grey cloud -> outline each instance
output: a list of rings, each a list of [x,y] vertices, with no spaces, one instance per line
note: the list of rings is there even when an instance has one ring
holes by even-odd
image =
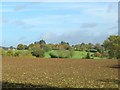
[[[27,24],[23,21],[18,20],[14,22],[16,25],[21,26],[25,26]]]
[[[32,7],[35,7],[38,3],[38,5],[42,2],[37,2],[37,0],[36,1],[27,3],[28,4],[17,5],[14,9],[14,11],[22,11],[27,9],[30,8],[28,7],[32,5]]]
[[[28,7],[25,5],[17,5],[14,10],[17,11],[21,11],[26,9]]]
[[[82,23],[81,27],[79,28],[92,28],[97,27],[97,23]]]
[[[13,20],[15,21],[10,20],[12,21],[8,24],[14,25],[18,27],[25,28],[31,28],[36,27],[34,25],[30,25],[24,21],[22,20]]]
[[[84,42],[85,43],[90,43],[88,42],[95,43],[102,43],[106,38],[107,40],[107,38],[109,35],[109,33],[103,33],[92,31],[92,32],[88,30],[80,30],[76,31],[64,33],[62,35],[50,34],[49,34],[48,38],[46,34],[42,36],[40,37],[43,39],[47,42],[50,43],[59,43],[61,41],[66,41],[70,43],[71,44],[75,44]],[[46,39],[44,36],[46,35]]]

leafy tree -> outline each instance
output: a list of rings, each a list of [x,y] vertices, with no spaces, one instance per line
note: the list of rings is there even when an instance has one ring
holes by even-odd
[[[24,50],[25,48],[23,44],[19,44],[17,47],[18,50]]]
[[[111,35],[113,36],[109,36],[107,40],[104,41],[104,44],[103,44],[105,48],[108,52],[109,56],[109,58],[113,58],[120,59],[120,36],[116,35]]]
[[[44,49],[46,44],[47,43],[43,40],[40,40],[39,42],[41,50],[42,49]]]
[[[104,50],[103,46],[98,43],[94,46],[94,50],[95,48],[99,53],[103,53],[104,51]]]
[[[24,45],[24,49],[27,50],[28,48],[28,46],[26,45]]]
[[[58,44],[54,44],[52,47],[53,50],[58,50],[59,49],[59,45]]]
[[[68,42],[61,41],[61,43],[59,45],[59,50],[69,50],[70,48],[70,46]]]
[[[30,50],[33,46],[34,48],[34,44],[32,43],[28,45],[28,47]]]
[[[78,45],[74,45],[74,49],[77,51],[80,51],[81,47],[80,49],[80,44],[76,44]]]
[[[65,44],[69,45],[69,43],[67,42],[61,41],[60,45],[61,43],[62,45]]]
[[[40,39],[39,44],[45,44],[47,43],[43,40],[41,40]]]
[[[52,46],[50,45],[45,45],[44,50],[46,52],[51,51],[52,50]]]
[[[88,49],[93,49],[94,45],[95,44],[89,43],[88,44]]]

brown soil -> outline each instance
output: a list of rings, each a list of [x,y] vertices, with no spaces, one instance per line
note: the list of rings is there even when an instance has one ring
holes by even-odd
[[[68,88],[66,87],[73,88],[118,88],[118,85],[120,82],[118,79],[118,71],[120,68],[120,67],[118,64],[118,60],[83,60],[65,59],[48,59],[38,58],[40,59],[26,58],[8,57],[3,57],[2,62],[2,74],[3,82],[2,80],[3,86],[4,87],[29,87],[56,88]]]

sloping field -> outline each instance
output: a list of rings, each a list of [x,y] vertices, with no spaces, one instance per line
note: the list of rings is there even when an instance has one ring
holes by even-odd
[[[46,59],[40,58],[42,59],[23,58],[17,58],[3,57],[3,73],[2,71],[3,77],[3,87],[40,87],[45,88],[43,87],[54,88],[68,88],[66,87],[75,88],[117,88],[118,86],[119,81],[118,78],[118,71],[120,68],[118,65],[118,61],[116,60],[85,60],[59,59]]]

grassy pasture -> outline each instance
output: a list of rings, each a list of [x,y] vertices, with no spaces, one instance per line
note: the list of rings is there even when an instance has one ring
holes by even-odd
[[[72,58],[80,58],[78,59],[85,57],[87,53],[88,52],[82,51],[74,51],[74,56],[73,54]],[[51,52],[55,52],[55,54],[57,50],[53,50],[45,53],[45,58],[50,58],[49,52],[50,53]]]
[[[71,59],[82,59],[86,57],[87,53],[86,51],[74,51],[74,53]],[[50,58],[50,57],[49,53],[54,52],[56,53],[57,50],[51,50],[53,51],[45,52],[45,58]],[[94,59],[102,59],[99,57],[94,57]],[[93,54],[95,53],[91,53],[89,54]]]
[[[118,60],[81,60],[77,60],[61,59],[57,58],[53,59],[49,58],[31,58],[13,57],[3,57],[2,63],[3,62],[2,74],[3,84],[3,88],[5,87],[9,88],[10,87],[30,87],[49,88],[91,88],[118,88],[118,85],[120,82],[118,79],[118,71],[120,68],[118,65]]]

